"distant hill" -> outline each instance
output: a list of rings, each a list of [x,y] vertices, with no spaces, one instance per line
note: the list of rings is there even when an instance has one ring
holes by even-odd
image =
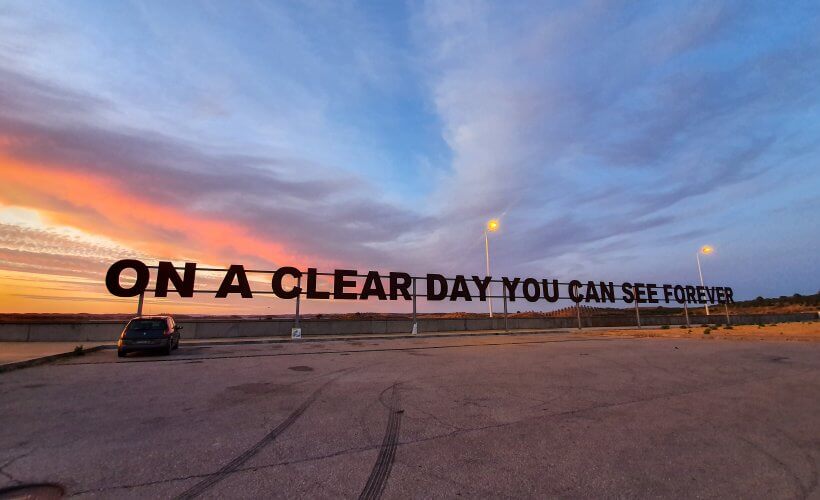
[[[733,306],[740,307],[791,307],[795,306],[802,307],[806,307],[812,310],[817,309],[820,305],[820,292],[812,295],[793,294],[792,296],[781,296],[777,298],[768,298],[758,297],[752,300],[736,302]]]

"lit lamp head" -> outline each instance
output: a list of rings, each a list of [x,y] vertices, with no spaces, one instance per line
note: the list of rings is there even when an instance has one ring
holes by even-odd
[[[499,223],[497,219],[492,219],[487,222],[487,231],[492,232],[493,232],[497,231],[499,227]]]
[[[714,251],[713,247],[706,245],[702,247],[701,246],[700,253],[701,253],[705,255],[708,255],[714,252]]]

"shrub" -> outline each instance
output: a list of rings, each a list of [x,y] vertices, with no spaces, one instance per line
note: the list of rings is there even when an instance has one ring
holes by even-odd
[[[687,329],[686,325],[682,325],[678,328],[683,329]]]
[[[665,325],[661,326],[661,328],[662,329],[666,330],[670,328],[670,326],[668,325]]]
[[[704,335],[708,335],[710,334],[712,329],[708,327],[704,329],[703,333]]]
[[[73,354],[75,355],[83,355],[85,354],[83,345],[78,345],[74,347]]]

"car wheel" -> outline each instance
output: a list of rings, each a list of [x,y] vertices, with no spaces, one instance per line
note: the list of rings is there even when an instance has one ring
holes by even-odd
[[[125,357],[127,353],[126,351],[119,349],[118,349],[117,353],[118,357]]]
[[[179,347],[179,338],[177,338],[176,342],[174,344],[174,349],[178,349]]]
[[[166,355],[170,355],[172,353],[173,347],[173,341],[171,340],[169,340],[169,342],[167,346],[164,350],[164,354]]]

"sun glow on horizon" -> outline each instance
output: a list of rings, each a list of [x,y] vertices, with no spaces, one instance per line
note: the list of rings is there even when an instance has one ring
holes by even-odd
[[[304,265],[304,258],[286,251],[283,245],[255,235],[241,225],[140,198],[119,187],[117,181],[74,172],[69,169],[36,165],[7,160],[0,162],[0,174],[5,180],[0,192],[0,312],[119,312],[131,310],[130,301],[110,297],[103,284],[105,270],[113,261],[125,258],[137,258],[147,261],[170,260],[180,264],[187,261],[196,262],[202,267],[225,267],[238,257],[250,255],[266,267],[275,267],[276,261],[293,265]],[[225,306],[197,301],[181,307],[186,312],[206,311]],[[251,278],[261,288],[266,281],[261,275]],[[245,305],[232,304],[235,309],[246,310]],[[61,210],[66,204],[73,210]]]

